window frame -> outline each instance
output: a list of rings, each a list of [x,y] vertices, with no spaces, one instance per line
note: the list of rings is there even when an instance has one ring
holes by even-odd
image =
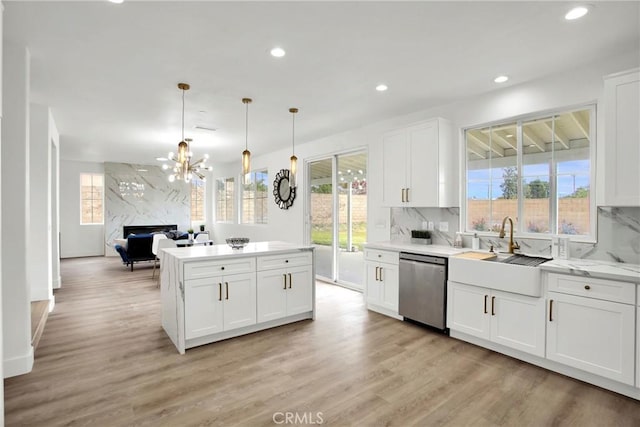
[[[467,131],[482,128],[499,126],[511,123],[516,123],[518,148],[517,161],[517,176],[518,196],[517,201],[518,217],[521,218],[523,213],[524,198],[520,197],[522,193],[522,168],[523,164],[522,149],[522,123],[551,116],[556,116],[577,111],[588,110],[590,114],[589,131],[590,135],[589,146],[589,159],[590,163],[589,178],[590,192],[589,209],[590,221],[588,234],[574,235],[557,233],[558,214],[557,209],[557,173],[553,175],[550,185],[550,204],[554,208],[550,215],[550,222],[555,226],[554,233],[533,233],[525,231],[522,221],[518,220],[514,232],[519,238],[549,240],[556,236],[568,237],[572,242],[589,243],[597,243],[597,207],[596,203],[597,187],[597,130],[598,110],[596,100],[587,103],[535,112],[461,128],[460,142],[459,146],[461,155],[460,162],[461,171],[459,175],[461,180],[460,191],[460,210],[459,229],[463,235],[475,235],[486,237],[496,237],[498,233],[490,231],[467,230],[468,197],[467,199],[468,173],[467,137]],[[557,163],[554,158],[553,164],[557,171]]]
[[[105,209],[104,201],[105,197],[105,177],[104,173],[86,172],[80,172],[79,177],[79,197],[80,201],[79,205],[80,211],[80,225],[104,225]],[[97,200],[92,197],[91,199],[84,199],[82,190],[83,186],[82,182],[85,175],[91,177],[91,186],[92,190],[95,187],[94,182],[94,177],[100,177],[102,180],[101,202],[102,220],[99,222],[84,222],[83,213],[83,202],[86,200],[91,200],[92,204],[92,212],[91,216],[93,221],[93,202]]]
[[[215,223],[220,224],[233,224],[237,223],[238,215],[238,195],[237,186],[238,178],[234,176],[225,176],[223,177],[219,177],[215,179],[216,184],[214,190],[214,202],[213,204]],[[231,195],[230,202],[233,208],[232,212],[231,217],[224,220],[221,220],[218,216],[218,208],[220,201],[218,198],[218,181],[222,180],[225,184],[225,190],[228,180],[233,180],[233,194]]]
[[[237,218],[238,224],[249,226],[267,226],[269,222],[268,208],[269,204],[269,187],[270,189],[268,169],[269,168],[265,167],[250,171],[247,175],[251,177],[251,182],[255,182],[255,177],[257,173],[263,173],[267,176],[265,184],[267,187],[265,194],[265,206],[266,210],[265,215],[265,222],[255,222],[255,208],[254,211],[253,222],[243,222],[244,210],[244,191],[245,193],[244,184],[244,180],[240,177],[240,190],[238,193],[238,201]],[[255,207],[255,202],[259,198],[253,198]]]
[[[207,219],[206,204],[206,181],[198,178],[194,177],[191,182],[190,197],[190,222],[192,226],[195,222],[200,223],[206,223]],[[194,201],[194,191],[197,195],[198,191],[195,189],[198,185],[202,187],[202,198],[195,198],[197,212],[198,202],[200,206],[200,211],[202,214],[202,219],[194,219],[193,215]]]

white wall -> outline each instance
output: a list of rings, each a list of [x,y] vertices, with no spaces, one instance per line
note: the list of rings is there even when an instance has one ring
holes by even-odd
[[[30,55],[26,47],[11,43],[4,39],[3,44],[3,119],[1,157],[2,211],[2,259],[3,371],[5,377],[23,374],[31,371],[33,364],[33,350],[31,345],[30,314],[30,288],[28,280],[27,252],[29,237],[29,104]]]
[[[368,241],[388,240],[390,236],[390,211],[382,206],[382,162],[381,135],[385,131],[434,117],[443,117],[453,122],[457,135],[461,136],[461,128],[497,121],[526,114],[597,101],[601,110],[604,75],[638,66],[638,52],[630,52],[626,55],[604,59],[593,64],[525,84],[514,84],[501,90],[462,100],[443,106],[381,121],[367,126],[306,143],[296,144],[296,154],[301,162],[336,152],[366,147],[368,151]],[[220,244],[230,235],[250,237],[253,241],[266,240],[283,240],[295,243],[304,243],[306,214],[304,207],[307,202],[303,190],[307,184],[301,167],[298,177],[299,192],[293,207],[282,211],[272,202],[269,206],[269,225],[212,224],[214,238]],[[286,149],[252,158],[252,169],[267,168],[271,182],[280,168],[288,168],[290,150]],[[240,160],[232,163],[214,166],[212,185],[216,177],[239,176]],[[304,128],[304,105],[299,105],[300,109],[297,119],[298,130]],[[599,112],[598,145],[603,144]],[[208,187],[208,197],[213,199],[215,184]],[[269,195],[273,191],[270,184]]]
[[[0,152],[1,154],[2,139],[2,79],[3,57],[2,51],[3,39],[3,16],[4,6],[0,0]],[[0,363],[0,426],[4,426],[4,386],[3,382],[4,378],[3,369],[3,363]],[[3,346],[2,297],[2,287],[3,289],[2,275],[0,274],[0,360],[3,360]],[[1,223],[2,213],[1,170],[1,155],[0,156],[0,225]],[[0,243],[0,272],[2,271],[2,246]],[[2,231],[0,226],[0,242],[2,239]]]
[[[48,107],[37,104],[31,104],[30,109],[30,204],[30,234],[29,251],[30,255],[29,280],[31,287],[31,301],[50,300],[50,311],[54,304],[52,272],[52,250],[51,169],[51,151],[52,141],[58,141],[58,132]]]
[[[102,163],[60,160],[60,181],[60,236],[61,258],[92,256],[104,256],[104,224],[80,225],[80,173],[104,173],[104,164]],[[64,145],[64,139],[60,142]]]

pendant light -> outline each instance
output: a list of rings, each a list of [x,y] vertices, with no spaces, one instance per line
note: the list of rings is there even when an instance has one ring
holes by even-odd
[[[251,153],[248,149],[248,108],[253,99],[249,98],[243,98],[242,101],[246,107],[245,130],[245,149],[242,154],[242,174],[243,180],[246,184],[248,174],[250,173],[250,157]]]
[[[207,167],[205,163],[209,157],[206,153],[203,158],[195,162],[191,162],[193,154],[190,150],[190,142],[193,140],[189,138],[184,139],[184,118],[185,104],[184,100],[186,91],[190,89],[190,85],[186,83],[179,83],[178,87],[182,92],[182,139],[178,146],[177,158],[171,151],[168,155],[168,160],[176,162],[173,168],[173,172],[168,178],[171,183],[177,179],[189,183],[195,174],[200,180],[205,181],[205,176],[200,172],[206,170],[211,171],[212,167]],[[165,164],[162,169],[169,169],[169,165]]]
[[[290,177],[289,181],[290,183],[290,187],[296,187],[297,185],[296,179],[297,169],[297,158],[295,155],[295,115],[299,110],[296,108],[290,108],[289,111],[292,115],[292,155],[290,158]]]

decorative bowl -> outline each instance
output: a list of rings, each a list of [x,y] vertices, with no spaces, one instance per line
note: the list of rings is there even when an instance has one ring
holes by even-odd
[[[226,242],[231,248],[236,249],[240,249],[244,247],[248,244],[250,240],[249,238],[241,237],[232,237],[226,239]]]

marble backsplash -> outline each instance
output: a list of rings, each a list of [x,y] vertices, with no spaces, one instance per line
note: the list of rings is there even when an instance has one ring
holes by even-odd
[[[579,258],[640,264],[640,207],[598,207],[597,212],[597,243],[572,242],[570,248],[572,258]],[[455,234],[459,229],[459,208],[391,208],[391,241],[410,241],[411,229],[424,229],[423,225],[430,221],[434,223],[437,229],[440,223],[444,222],[448,223],[448,231],[432,231],[432,244],[452,246]],[[522,251],[529,254],[551,255],[551,239],[528,239],[515,237]],[[499,250],[506,250],[508,239],[502,239],[492,236],[480,238],[480,249],[487,249],[492,245]],[[463,247],[471,247],[471,235],[463,235]]]
[[[177,224],[179,229],[186,230],[190,223],[190,186],[181,181],[168,182],[167,173],[157,166],[117,163],[106,162],[105,167],[105,255],[118,255],[113,249],[113,239],[122,238],[123,225],[132,225]]]

